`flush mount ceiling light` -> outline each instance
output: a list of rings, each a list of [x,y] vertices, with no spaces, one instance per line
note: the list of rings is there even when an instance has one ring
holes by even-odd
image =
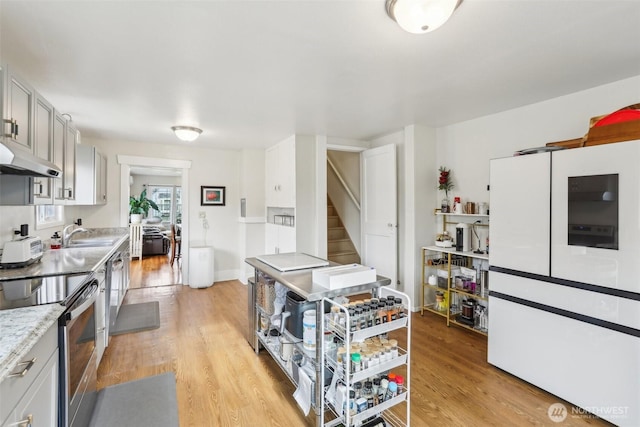
[[[421,34],[433,31],[443,25],[452,15],[463,0],[386,0],[386,11],[390,18],[397,22],[400,27],[406,31],[415,34]]]
[[[183,141],[189,142],[193,141],[198,138],[198,137],[202,132],[202,130],[198,128],[187,126],[173,126],[171,128],[179,139]]]

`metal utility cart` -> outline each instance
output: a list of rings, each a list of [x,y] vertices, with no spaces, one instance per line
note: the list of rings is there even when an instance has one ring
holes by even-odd
[[[280,339],[269,334],[270,327],[260,323],[270,311],[260,305],[259,286],[259,278],[267,276],[305,299],[307,303],[315,304],[316,319],[315,330],[316,334],[315,351],[306,350],[301,342],[296,343],[295,337],[289,336],[295,347],[295,351],[312,365],[314,374],[309,377],[313,383],[311,409],[316,413],[316,426],[360,426],[372,416],[379,415],[384,411],[387,415],[383,417],[388,425],[401,426],[409,425],[409,391],[410,301],[406,295],[386,287],[390,284],[390,279],[378,275],[375,282],[336,289],[329,289],[312,282],[312,268],[336,264],[304,254],[292,253],[290,254],[278,254],[275,262],[271,262],[271,256],[248,258],[244,261],[255,268],[255,285],[250,287],[249,301],[255,301],[249,316],[255,337],[249,340],[257,354],[261,348],[265,348],[294,384],[298,385],[298,368],[292,357],[285,361],[281,356]],[[334,402],[325,400],[325,394],[329,386],[324,382],[327,374],[338,377],[343,384],[356,381],[364,374],[352,375],[344,375],[344,368],[338,368],[332,356],[327,357],[324,335],[329,332],[339,339],[342,345],[379,334],[402,328],[406,329],[406,336],[402,340],[406,348],[400,350],[400,358],[377,369],[369,369],[369,373],[381,373],[383,368],[403,366],[406,371],[405,391],[384,404],[366,411],[361,415],[353,416],[337,413]],[[354,334],[349,331],[332,329],[325,324],[325,317],[332,306],[336,306],[346,320],[350,321],[348,309],[333,301],[334,297],[370,293],[374,298],[381,294],[395,295],[402,304],[403,317],[388,324],[373,327]],[[400,419],[388,410],[399,403],[406,404],[406,414]],[[286,337],[290,334],[287,330],[281,330]]]

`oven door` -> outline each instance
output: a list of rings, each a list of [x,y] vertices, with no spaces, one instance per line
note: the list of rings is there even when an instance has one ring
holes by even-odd
[[[60,412],[61,420],[61,426],[81,426],[88,425],[95,404],[97,375],[95,303],[99,290],[99,282],[93,278],[91,281],[64,313],[60,321],[60,332],[61,344],[60,348],[61,368],[60,382],[61,398]]]
[[[582,148],[578,150],[566,150],[554,152],[552,157],[551,240],[551,276],[589,284],[638,293],[640,285],[637,279],[640,275],[640,228],[637,223],[640,216],[640,193],[638,189],[640,181],[640,141],[627,142]]]

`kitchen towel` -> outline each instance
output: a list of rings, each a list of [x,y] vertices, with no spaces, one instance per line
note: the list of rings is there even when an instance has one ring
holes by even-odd
[[[293,396],[305,415],[306,416],[310,412],[311,401],[312,381],[303,369],[298,369],[299,376],[298,387],[294,393]]]

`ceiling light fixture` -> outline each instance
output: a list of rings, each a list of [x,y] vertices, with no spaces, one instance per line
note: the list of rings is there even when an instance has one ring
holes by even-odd
[[[464,0],[386,0],[386,10],[389,17],[395,21],[405,31],[415,34],[421,34],[433,31],[440,27],[447,21],[462,2]]]
[[[202,131],[201,129],[195,127],[185,126],[172,126],[171,128],[179,139],[183,141],[189,142],[193,141],[198,138]]]

